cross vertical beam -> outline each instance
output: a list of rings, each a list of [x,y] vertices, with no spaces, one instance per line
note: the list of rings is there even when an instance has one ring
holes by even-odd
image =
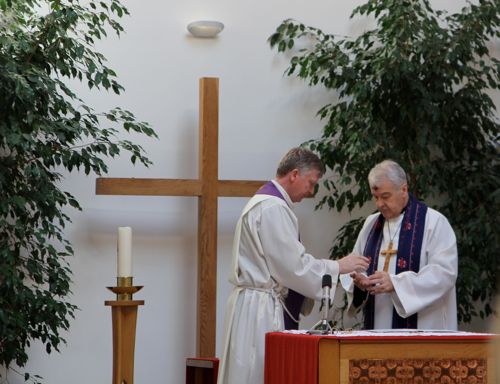
[[[199,178],[201,182],[201,194],[198,198],[198,222],[198,287],[197,310],[197,350],[200,357],[213,357],[215,350],[216,299],[217,265],[217,212],[218,204],[217,200],[218,194],[218,78],[201,78],[200,82],[199,99],[200,104],[199,123]]]

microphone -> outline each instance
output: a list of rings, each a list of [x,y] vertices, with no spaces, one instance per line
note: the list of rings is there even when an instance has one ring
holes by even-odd
[[[322,315],[321,320],[314,325],[307,333],[310,334],[332,334],[332,329],[330,325],[327,320],[330,307],[330,292],[332,285],[332,278],[330,274],[325,274],[322,278],[322,290],[323,290],[321,303],[322,309]]]
[[[323,309],[322,316],[322,320],[327,320],[328,314],[330,307],[330,292],[332,285],[332,279],[331,275],[327,274],[324,274],[322,278],[322,290],[323,288],[322,305]]]

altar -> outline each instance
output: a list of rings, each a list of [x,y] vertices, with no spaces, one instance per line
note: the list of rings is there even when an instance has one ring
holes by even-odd
[[[393,384],[434,383],[456,383],[493,384],[497,383],[492,344],[496,335],[463,332],[387,330],[385,332],[377,331],[365,331],[337,332],[333,335],[309,335],[302,331],[273,332],[266,335],[265,369],[265,384],[348,384],[389,383]]]

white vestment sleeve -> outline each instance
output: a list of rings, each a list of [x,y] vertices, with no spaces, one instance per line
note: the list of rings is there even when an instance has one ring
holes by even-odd
[[[317,259],[309,254],[305,253],[305,249],[298,239],[298,225],[296,217],[286,205],[274,205],[263,209],[259,231],[262,248],[265,252],[265,257],[271,274],[279,284],[294,290],[306,296],[317,300],[321,300],[322,290],[321,283],[323,274],[330,274],[332,278],[332,285],[331,296],[333,297],[339,272],[338,262],[327,259]]]
[[[368,217],[365,221],[363,226],[357,238],[353,251],[354,254],[360,255],[364,255],[364,249],[367,239],[370,230],[378,216],[378,214],[373,214]],[[347,294],[347,314],[351,316],[355,315],[359,308],[352,305],[353,299],[354,286],[353,280],[350,276],[350,274],[342,274],[339,279],[343,288]]]
[[[455,288],[458,268],[456,237],[447,219],[436,211],[429,209],[426,218],[426,225],[420,263],[420,269],[418,273],[410,271],[404,272],[391,276],[395,291],[392,295],[393,304],[400,316],[406,318],[436,303],[450,291]]]

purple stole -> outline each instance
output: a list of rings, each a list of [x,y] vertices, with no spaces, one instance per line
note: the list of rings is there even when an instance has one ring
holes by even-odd
[[[298,319],[304,298],[304,296],[297,292],[289,289],[287,298],[285,300],[285,305],[288,310],[292,316],[296,319]],[[262,194],[274,196],[286,201],[282,194],[272,181],[269,181],[256,192],[256,194]],[[298,324],[288,315],[287,311],[284,311],[284,319],[285,329],[298,329]]]
[[[409,200],[404,212],[404,216],[401,225],[399,240],[397,249],[396,270],[396,274],[406,271],[413,271],[418,273],[420,264],[420,259],[427,207],[424,203],[419,201],[409,192]],[[381,213],[370,231],[365,247],[364,255],[370,258],[370,264],[366,274],[370,275],[373,274],[377,268],[383,234],[383,229],[385,220]],[[416,329],[418,325],[418,316],[415,314],[405,319],[399,316],[393,307],[392,329]],[[374,325],[374,295],[368,295],[368,299],[364,311],[364,325],[365,329],[373,329]],[[354,298],[354,305],[360,304],[364,299],[361,295],[366,297],[366,293],[355,287]]]

